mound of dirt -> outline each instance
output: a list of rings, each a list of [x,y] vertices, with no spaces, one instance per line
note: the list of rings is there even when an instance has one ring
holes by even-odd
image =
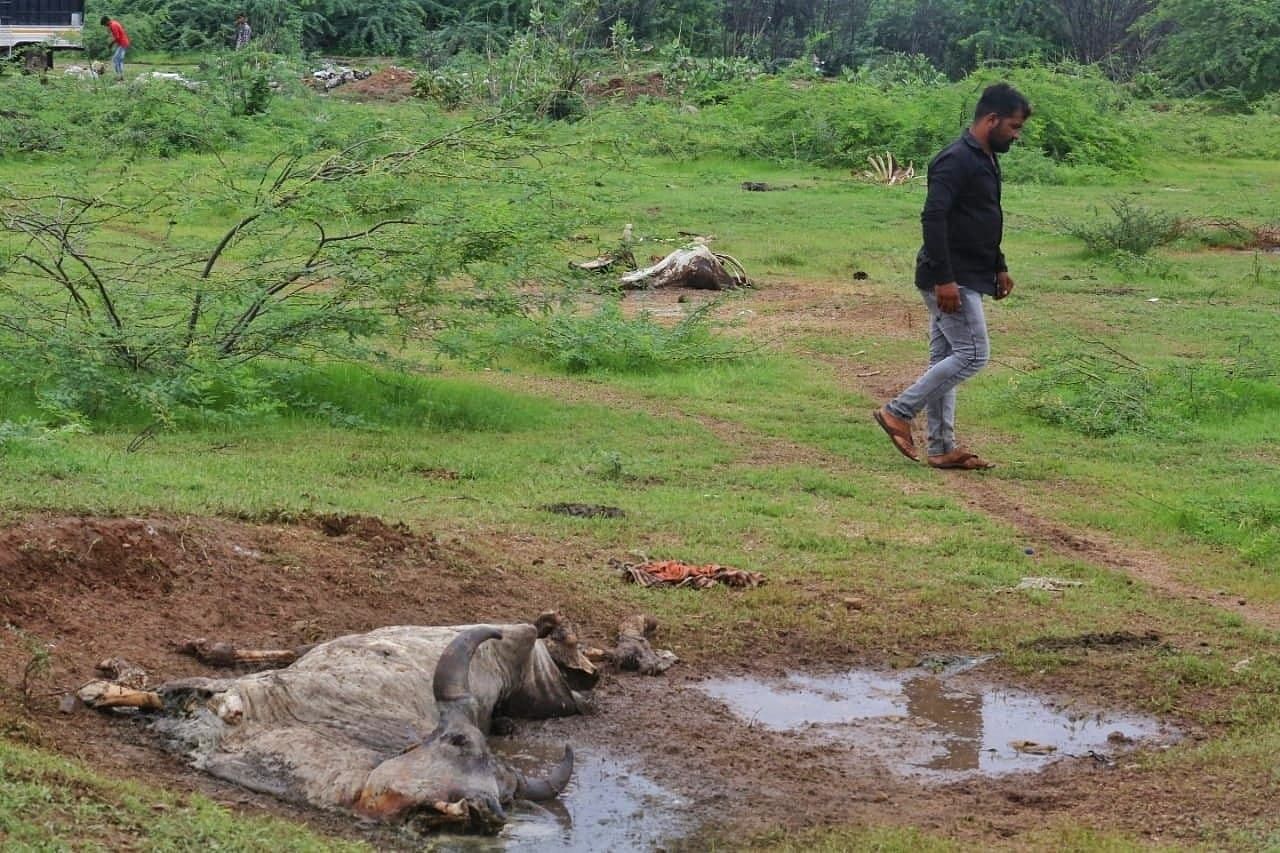
[[[403,522],[389,524],[379,518],[359,515],[329,514],[314,517],[313,522],[324,534],[331,537],[350,536],[363,542],[381,546],[388,550],[402,550],[410,546],[415,540],[413,533]]]
[[[176,644],[194,637],[211,637],[264,647],[294,646],[392,624],[449,624],[530,619],[556,599],[537,577],[519,578],[508,569],[490,568],[465,548],[378,518],[334,515],[303,518],[296,524],[266,525],[205,518],[120,518],[37,516],[0,530],[0,679],[9,679],[24,668],[28,643],[13,642],[19,633],[53,650],[45,679],[50,697],[92,679],[95,662],[120,655],[144,666],[156,680],[191,674],[192,662],[179,654]]]
[[[43,519],[0,530],[0,589],[4,590],[4,601],[10,608],[32,596],[39,597],[54,593],[92,593],[105,590],[171,589],[174,577],[174,567],[180,563],[184,548],[180,532],[142,520],[129,518],[100,519],[74,518]]]
[[[335,96],[349,99],[365,101],[380,101],[397,102],[410,98],[413,94],[412,87],[417,75],[414,71],[394,66],[387,66],[376,71],[368,77],[350,82],[334,91]]]
[[[601,81],[596,81],[585,84],[582,90],[587,97],[599,99],[619,99],[629,102],[643,96],[652,97],[663,97],[666,93],[666,82],[661,72],[654,72],[639,78],[630,78],[618,76]]]

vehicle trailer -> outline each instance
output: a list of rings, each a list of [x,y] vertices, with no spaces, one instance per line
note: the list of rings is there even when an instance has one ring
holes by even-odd
[[[27,69],[35,71],[52,66],[53,51],[60,49],[76,49],[81,48],[85,6],[84,0],[0,0],[0,54],[8,57],[23,56]]]

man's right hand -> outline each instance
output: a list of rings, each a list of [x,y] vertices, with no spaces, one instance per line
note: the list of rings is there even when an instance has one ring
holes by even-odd
[[[959,288],[957,282],[949,282],[935,286],[935,297],[939,310],[945,313],[954,313],[960,310],[961,304]]]

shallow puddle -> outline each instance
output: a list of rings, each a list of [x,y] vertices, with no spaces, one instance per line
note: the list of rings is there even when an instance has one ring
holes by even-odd
[[[487,851],[558,851],[562,853],[593,853],[605,850],[626,853],[654,850],[689,829],[680,815],[687,810],[681,798],[600,752],[575,752],[575,770],[569,786],[556,801],[544,803],[518,803],[501,833],[494,837],[432,835],[433,849],[455,853]],[[495,753],[511,765],[527,773],[541,773],[561,759],[564,746],[496,739],[489,742]]]
[[[1169,742],[1176,736],[1153,718],[1059,705],[1030,693],[983,684],[968,672],[974,661],[936,673],[922,668],[890,673],[863,670],[832,676],[792,675],[784,679],[729,678],[704,681],[698,688],[722,702],[748,723],[779,731],[800,731],[875,758],[900,775],[936,777],[940,779],[1034,771],[1059,758],[1089,756],[1103,762],[1141,742]]]

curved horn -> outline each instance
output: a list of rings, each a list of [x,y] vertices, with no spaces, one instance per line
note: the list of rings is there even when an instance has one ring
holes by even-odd
[[[564,757],[551,771],[545,779],[527,779],[521,774],[517,773],[515,797],[533,801],[541,801],[553,799],[559,795],[568,784],[573,771],[574,757],[571,747],[566,744]]]
[[[449,644],[438,660],[433,679],[433,692],[436,702],[452,702],[470,697],[469,670],[472,657],[479,645],[490,639],[498,639],[502,637],[502,631],[490,626],[478,626],[460,632]]]

